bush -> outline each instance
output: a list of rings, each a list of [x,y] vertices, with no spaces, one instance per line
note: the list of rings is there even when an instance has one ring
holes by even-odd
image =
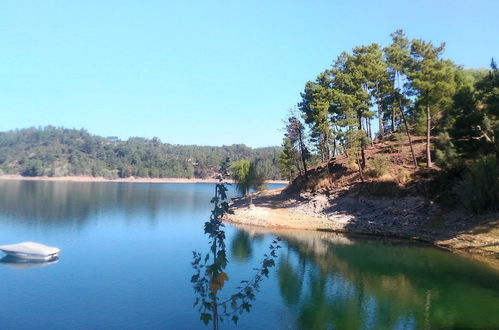
[[[407,142],[408,141],[407,134],[404,132],[394,132],[393,135],[396,141],[401,142],[403,144]]]
[[[358,167],[355,156],[350,153],[349,152],[348,159],[348,168],[352,170],[357,170],[358,168]]]
[[[368,162],[369,164],[370,172],[369,174],[373,177],[377,178],[382,176],[387,173],[389,165],[389,161],[386,157],[381,155],[382,156],[377,156]]]
[[[454,191],[462,204],[474,214],[480,214],[489,211],[499,211],[499,163],[496,158],[492,156],[493,157],[486,157],[473,163],[469,168],[464,177],[455,187]]]
[[[396,176],[396,180],[398,184],[404,185],[411,180],[411,172],[403,168],[397,172]]]
[[[263,174],[259,173],[256,168],[255,164],[246,159],[242,159],[233,163],[230,168],[232,177],[236,184],[236,188],[240,194],[245,195],[249,193],[251,189],[257,190],[257,191],[265,189],[266,187]]]
[[[458,162],[458,156],[455,150],[455,148],[448,133],[444,132],[439,134],[438,138],[435,143],[435,161],[437,165],[443,168],[447,168],[454,167]]]
[[[41,176],[44,174],[44,170],[42,164],[42,162],[38,160],[31,160],[27,161],[25,166],[23,170],[21,171],[21,175],[24,176],[30,177]]]

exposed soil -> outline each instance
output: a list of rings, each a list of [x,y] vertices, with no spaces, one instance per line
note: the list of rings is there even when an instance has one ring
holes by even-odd
[[[272,229],[294,229],[324,231],[403,238],[427,242],[456,252],[468,254],[491,263],[499,265],[499,213],[480,217],[463,214],[462,210],[456,211],[444,211],[436,205],[425,201],[422,197],[379,198],[375,197],[367,197],[357,192],[331,195],[305,193],[294,195],[280,189],[256,193],[243,198],[234,199],[232,205],[233,214],[226,215],[223,220],[238,224],[265,227]]]
[[[375,142],[365,150],[368,165],[364,172],[365,182],[362,184],[358,167],[347,156],[343,155],[333,158],[328,162],[314,167],[309,171],[307,181],[300,176],[284,189],[256,193],[243,198],[233,200],[232,208],[236,213],[226,216],[224,220],[244,225],[260,226],[270,228],[289,228],[394,237],[424,241],[460,253],[466,253],[499,265],[499,213],[484,216],[472,216],[459,207],[451,210],[442,207],[433,202],[428,192],[428,183],[439,174],[440,169],[436,166],[429,170],[419,165],[424,164],[425,143],[423,137],[414,137],[414,149],[419,164],[415,169],[409,147],[402,134],[388,136]],[[372,161],[381,157],[387,161],[385,173],[376,177],[369,174],[372,169]]]

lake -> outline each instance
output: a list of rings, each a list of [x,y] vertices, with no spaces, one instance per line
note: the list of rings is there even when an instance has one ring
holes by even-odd
[[[64,182],[0,181],[0,244],[34,241],[62,248],[60,259],[51,263],[21,264],[3,258],[0,264],[0,329],[210,329],[212,325],[204,326],[197,308],[192,306],[197,296],[191,283],[193,252],[209,253],[208,239],[203,230],[204,222],[208,220],[212,207],[210,200],[214,192],[214,184],[85,183]],[[274,266],[261,284],[247,311],[240,315],[237,325],[227,319],[219,325],[224,329],[360,329],[499,328],[499,272],[486,265],[428,246],[411,242],[346,236],[323,232],[285,231],[274,232],[259,228],[226,226],[227,269],[228,280],[217,295],[228,297],[237,291],[241,280],[251,279],[276,235],[282,238]]]

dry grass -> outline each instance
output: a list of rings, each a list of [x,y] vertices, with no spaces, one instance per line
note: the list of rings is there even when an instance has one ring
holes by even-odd
[[[407,137],[404,133],[389,134],[382,140],[378,140],[374,141],[373,145],[366,148],[365,153],[368,167],[365,171],[364,175],[367,182],[383,182],[379,185],[390,186],[395,185],[402,189],[412,186],[411,182],[425,180],[427,171],[421,168],[416,169],[415,171]],[[341,190],[361,181],[357,166],[350,156],[340,155],[330,160],[328,169],[327,163],[320,164],[310,169],[308,182],[301,178],[297,178],[288,189],[296,191],[321,191],[329,189]],[[417,159],[424,163],[425,159],[425,137],[413,137],[413,145]],[[424,174],[417,174],[422,171]]]

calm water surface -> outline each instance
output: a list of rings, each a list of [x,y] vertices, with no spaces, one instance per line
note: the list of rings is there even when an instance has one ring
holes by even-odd
[[[203,224],[209,217],[214,184],[77,183],[0,181],[0,245],[30,240],[61,247],[61,259],[51,264],[16,264],[4,259],[0,265],[0,329],[209,329],[201,322],[199,312],[192,307],[195,297],[190,281],[193,271],[191,264],[193,249],[206,254],[209,243],[203,232]],[[276,234],[283,238],[277,261],[268,279],[263,282],[249,313],[242,314],[237,326],[227,320],[222,323],[222,328],[254,329],[374,329],[499,328],[499,273],[485,265],[426,246],[401,242],[346,237],[329,233],[283,231],[276,233],[256,228],[238,228],[228,225],[226,229],[229,264],[226,269],[229,279],[219,296],[231,296],[240,281],[251,277]]]

